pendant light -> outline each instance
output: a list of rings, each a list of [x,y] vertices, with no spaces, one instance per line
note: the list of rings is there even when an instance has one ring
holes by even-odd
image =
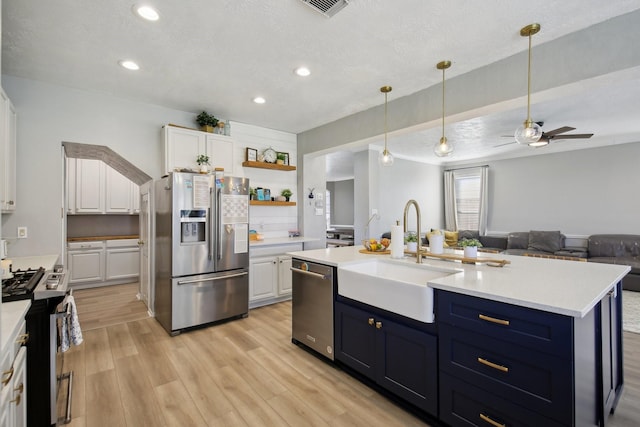
[[[540,25],[536,23],[523,27],[520,31],[521,36],[529,38],[528,59],[528,75],[527,98],[527,117],[522,126],[515,130],[515,138],[516,142],[523,145],[527,145],[535,147],[545,145],[549,142],[546,141],[540,142],[540,140],[542,133],[541,127],[531,119],[530,110],[531,78],[531,45],[532,36],[536,34],[540,31]]]
[[[381,92],[385,94],[384,122],[384,150],[379,153],[378,161],[381,166],[386,167],[392,166],[394,161],[393,155],[388,151],[387,146],[387,130],[388,132],[387,123],[387,101],[388,93],[392,90],[392,86],[384,86],[380,88]]]
[[[435,144],[434,149],[434,153],[439,157],[446,157],[452,154],[454,150],[453,144],[446,139],[445,134],[444,128],[445,120],[445,70],[451,66],[451,61],[440,61],[436,66],[437,70],[442,70],[442,136],[439,143]]]

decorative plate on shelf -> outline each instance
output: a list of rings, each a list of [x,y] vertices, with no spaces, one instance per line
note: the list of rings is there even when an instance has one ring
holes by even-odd
[[[272,148],[268,148],[263,152],[264,160],[265,162],[272,163],[276,163],[277,157],[277,152]]]

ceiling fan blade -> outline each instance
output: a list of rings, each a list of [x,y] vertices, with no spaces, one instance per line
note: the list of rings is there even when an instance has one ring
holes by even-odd
[[[559,140],[560,139],[587,139],[593,136],[595,134],[571,134],[569,135],[561,135],[553,136],[549,139]]]
[[[547,132],[543,132],[543,134],[549,137],[552,136],[571,131],[576,129],[573,127],[565,126]]]
[[[512,141],[510,142],[497,145],[494,145],[493,148],[501,147],[506,145],[515,144],[516,142],[517,141]]]

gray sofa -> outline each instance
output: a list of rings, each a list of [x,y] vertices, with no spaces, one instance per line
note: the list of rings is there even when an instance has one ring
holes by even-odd
[[[614,234],[599,234],[588,237],[588,244],[589,262],[629,265],[632,269],[623,280],[623,289],[636,291],[640,292],[640,235]]]

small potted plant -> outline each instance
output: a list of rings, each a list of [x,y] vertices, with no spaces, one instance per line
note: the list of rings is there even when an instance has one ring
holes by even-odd
[[[464,248],[464,258],[477,258],[477,251],[478,247],[482,247],[482,243],[478,239],[472,238],[470,239],[463,239],[457,243],[459,246]]]
[[[200,167],[200,172],[203,173],[208,173],[208,167],[210,164],[210,159],[208,155],[204,154],[199,154],[196,160],[197,163]]]
[[[249,190],[250,200],[257,200],[257,196],[256,189],[252,187],[250,187]]]
[[[417,234],[414,232],[408,232],[405,236],[405,241],[407,245],[407,250],[411,252],[417,252],[418,238]]]
[[[290,189],[286,188],[281,191],[281,196],[284,196],[286,201],[288,202],[293,193],[292,192]]]
[[[286,158],[285,154],[283,153],[278,153],[276,163],[279,165],[284,165]]]
[[[196,117],[196,122],[200,125],[202,130],[211,133],[213,133],[219,121],[215,116],[208,114],[205,110]]]

